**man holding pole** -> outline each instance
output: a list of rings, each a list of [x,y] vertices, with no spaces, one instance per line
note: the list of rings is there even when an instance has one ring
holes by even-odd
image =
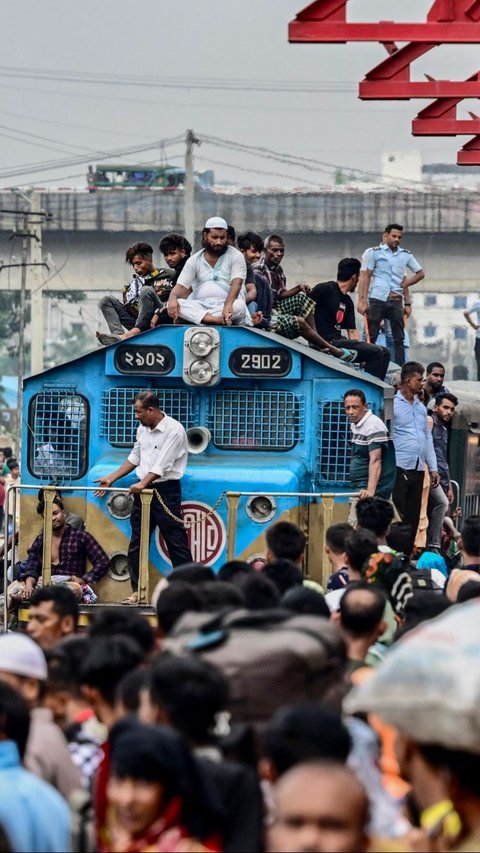
[[[139,600],[138,588],[142,505],[140,495],[144,489],[154,489],[154,496],[150,505],[149,532],[158,527],[163,536],[173,567],[193,561],[188,544],[186,531],[182,519],[180,480],[185,472],[188,456],[187,436],[183,425],[161,411],[159,398],[154,391],[142,391],[136,395],[134,402],[135,417],[140,423],[135,444],[126,461],[110,475],[96,480],[100,487],[97,496],[102,496],[102,488],[109,488],[115,482],[135,470],[139,481],[128,489],[135,499],[130,519],[132,531],[128,552],[128,563],[133,593],[124,600],[124,604],[136,604]]]

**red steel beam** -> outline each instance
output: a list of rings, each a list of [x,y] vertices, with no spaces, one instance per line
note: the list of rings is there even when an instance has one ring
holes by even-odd
[[[480,97],[480,81],[475,75],[467,81],[454,81],[444,80],[410,81],[411,63],[437,46],[427,43],[410,43],[395,51],[368,73],[359,86],[359,95],[360,99],[381,100],[403,100],[415,98],[429,99],[458,97],[459,99]]]
[[[427,21],[451,21],[459,19],[463,16],[467,19],[478,21],[480,18],[480,0],[435,0],[427,16]]]
[[[440,44],[480,44],[480,0],[434,0],[424,23],[397,23],[390,21],[367,23],[351,23],[347,21],[347,0],[314,0],[290,22],[288,35],[290,42],[319,43],[378,42],[387,49],[389,56],[367,74],[359,88],[359,98],[374,100],[405,100],[415,98],[434,99],[433,103],[420,112],[412,124],[412,134],[435,136],[477,134],[458,152],[457,163],[462,164],[480,164],[480,118],[473,114],[470,120],[458,120],[456,111],[459,103],[466,98],[480,98],[480,73],[476,73],[466,81],[436,80],[429,78],[425,81],[411,81],[411,63]],[[396,42],[407,42],[402,48],[397,48]]]
[[[469,84],[464,81],[439,80],[434,82],[426,81],[399,82],[395,79],[390,81],[362,81],[359,85],[359,97],[363,100],[399,100],[444,98],[457,97],[461,100],[468,98],[480,98],[480,83]]]
[[[477,135],[460,149],[457,155],[457,164],[462,165],[480,165],[480,135]]]
[[[358,96],[362,99],[401,99],[410,97],[410,71],[411,63],[437,46],[427,43],[419,43],[410,43],[398,49],[395,43],[383,44],[390,55],[371,70],[360,84]]]
[[[432,137],[441,136],[468,136],[474,134],[480,134],[480,118],[478,119],[470,119],[460,120],[456,119],[424,120],[420,122],[414,120],[412,124],[412,135],[417,137],[420,136],[428,136]]]
[[[457,106],[463,101],[464,97],[441,97],[420,111],[412,123],[412,135],[417,136],[448,136],[480,134],[480,120],[472,113],[470,119],[461,120],[457,119]],[[480,88],[480,72],[476,72],[465,82],[475,82]]]
[[[298,14],[289,25],[289,40],[293,42],[316,42],[325,43],[368,42],[375,41],[426,42],[435,44],[478,43],[479,39],[477,23],[480,19],[480,0],[435,0],[429,12],[425,23],[396,23],[392,21],[386,21],[367,23],[347,23],[347,0],[316,0]]]
[[[386,21],[374,23],[352,23],[334,22],[330,23],[317,20],[296,20],[289,23],[288,34],[289,41],[295,43],[333,43],[398,41],[403,42],[428,42],[432,44],[475,44],[479,42],[479,31],[478,26],[475,22],[465,23],[397,23],[390,21]]]

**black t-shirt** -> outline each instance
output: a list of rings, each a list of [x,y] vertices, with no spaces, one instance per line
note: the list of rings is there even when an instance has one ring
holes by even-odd
[[[342,293],[336,281],[317,284],[309,293],[309,297],[315,301],[316,305],[314,316],[317,332],[329,342],[342,337],[342,330],[356,329],[354,305],[350,295]]]
[[[246,272],[245,285],[250,284],[255,284],[254,270],[252,264],[246,261]]]

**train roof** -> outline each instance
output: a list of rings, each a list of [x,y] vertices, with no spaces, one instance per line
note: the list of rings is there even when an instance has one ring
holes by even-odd
[[[383,389],[386,397],[394,397],[394,391],[393,387],[379,379],[333,357],[312,348],[307,345],[286,339],[278,334],[248,327],[250,331],[274,341],[283,346],[287,345],[291,349],[310,359],[331,369],[333,368],[337,371],[358,380],[359,376],[363,381],[367,381]]]
[[[478,429],[480,428],[480,383],[476,381],[456,381],[447,383],[448,390],[458,398],[459,402],[452,424],[453,428],[460,429],[467,427]]]
[[[299,353],[302,356],[327,368],[352,379],[352,384],[360,379],[381,389],[387,399],[393,397],[394,393],[392,386],[360,370],[333,357],[313,349],[305,344],[289,340],[277,334],[246,326],[235,327],[249,334],[262,337],[270,341]],[[28,386],[32,382],[38,382],[40,376],[49,379],[69,368],[82,365],[98,358],[101,353],[105,351],[106,347],[98,347],[92,351],[72,360],[48,369],[42,373],[31,376],[24,379],[24,387]],[[139,343],[159,344],[164,342],[161,326],[119,343]],[[225,333],[229,333],[228,329],[220,327]],[[120,345],[112,343],[111,347]]]

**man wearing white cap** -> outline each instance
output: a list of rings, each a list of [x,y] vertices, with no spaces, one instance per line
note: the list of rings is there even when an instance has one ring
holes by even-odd
[[[252,321],[246,305],[246,296],[244,284],[246,275],[246,264],[242,253],[227,244],[227,223],[222,217],[211,217],[206,222],[202,234],[203,248],[188,259],[170,296],[167,308],[169,316],[175,321],[179,319],[198,325],[203,324],[228,325],[252,325]]]
[[[0,681],[7,683],[19,692],[27,702],[31,710],[31,720],[30,731],[25,754],[25,767],[55,787],[67,800],[74,791],[81,788],[81,777],[71,758],[65,737],[53,720],[53,714],[47,707],[41,707],[41,697],[48,674],[46,658],[41,648],[29,637],[23,634],[13,633],[0,636]]]

